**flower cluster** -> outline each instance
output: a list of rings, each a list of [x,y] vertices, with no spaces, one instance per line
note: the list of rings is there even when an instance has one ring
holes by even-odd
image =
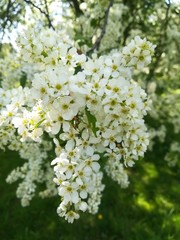
[[[15,169],[8,175],[7,180],[8,183],[12,183],[20,179],[23,181],[19,185],[17,191],[17,197],[21,198],[21,203],[23,207],[29,205],[31,199],[34,197],[37,183],[47,183],[50,179],[52,182],[52,175],[46,173],[47,171],[50,172],[49,165],[44,167],[44,161],[47,157],[48,151],[52,149],[52,144],[43,139],[41,143],[37,143],[30,139],[25,142],[20,141],[20,136],[17,134],[13,124],[13,120],[16,116],[18,114],[24,110],[24,105],[32,105],[31,99],[29,97],[30,93],[28,88],[19,87],[14,89],[6,90],[0,88],[0,149],[4,150],[7,148],[10,150],[19,152],[20,158],[27,160],[22,166]],[[55,186],[51,185],[47,185],[49,196],[56,195],[56,191]],[[39,194],[42,196],[46,194],[47,190],[45,190]],[[46,176],[46,178],[43,177]]]
[[[125,55],[125,59],[127,66],[133,66],[137,68],[137,69],[141,69],[148,65],[151,61],[151,56],[154,51],[155,47],[155,45],[154,45],[145,39],[142,39],[138,36],[136,36],[123,50],[123,54]]]
[[[168,165],[171,167],[175,166],[179,164],[180,148],[180,143],[175,141],[173,141],[170,146],[170,150],[169,151],[166,155],[165,157],[165,161],[167,161]]]
[[[19,38],[20,56],[23,61],[33,64],[37,64],[39,68],[31,82],[31,87],[18,90],[26,95],[26,101],[11,101],[7,103],[6,108],[4,102],[1,114],[0,123],[2,127],[10,125],[13,136],[17,128],[19,141],[28,148],[30,143],[35,143],[39,147],[44,144],[43,135],[46,131],[46,137],[54,144],[56,157],[51,163],[54,167],[55,176],[54,181],[58,187],[58,193],[61,198],[61,202],[57,210],[58,214],[71,222],[78,218],[81,211],[97,212],[104,186],[102,182],[104,170],[114,181],[117,181],[123,188],[129,186],[128,178],[125,167],[132,167],[136,160],[143,156],[149,142],[147,130],[143,118],[149,109],[149,101],[145,92],[140,86],[132,80],[133,68],[140,68],[149,64],[154,46],[145,39],[137,37],[127,46],[123,48],[122,53],[114,52],[108,55],[98,57],[94,55],[89,59],[77,49],[71,45],[73,43],[61,31],[57,33],[50,29],[42,31],[38,34],[32,29]],[[34,182],[36,176],[36,182],[42,182],[42,174],[41,167],[46,156],[42,153],[40,159],[37,155],[33,158],[29,157],[29,161],[24,168],[30,169],[25,179]],[[23,205],[27,204],[35,190],[35,185],[31,184],[31,189],[23,184],[17,194],[20,198],[25,195]],[[12,179],[16,174],[23,179],[23,168],[10,175]],[[22,194],[24,189],[28,189],[29,195]],[[46,152],[51,148],[44,147]],[[42,195],[49,195],[47,191]],[[50,182],[47,177],[48,187]],[[51,193],[55,192],[52,187]],[[48,176],[52,176],[49,172]]]
[[[148,131],[150,135],[150,144],[148,147],[149,150],[153,151],[153,144],[155,148],[155,144],[158,138],[159,143],[164,143],[167,147],[167,148],[164,160],[168,163],[168,166],[172,167],[179,164],[178,161],[180,157],[180,153],[178,150],[178,142],[180,131],[179,120],[180,122],[180,95],[178,90],[173,90],[171,93],[168,88],[166,93],[158,94],[155,92],[156,88],[160,87],[160,84],[167,84],[162,80],[164,82],[158,82],[159,86],[154,83],[156,82],[149,82],[147,90],[152,101],[150,116],[156,123],[156,127],[151,126],[152,119],[149,124]],[[175,84],[172,81],[171,84]],[[170,138],[170,142],[168,141]],[[173,86],[176,87],[178,86]]]

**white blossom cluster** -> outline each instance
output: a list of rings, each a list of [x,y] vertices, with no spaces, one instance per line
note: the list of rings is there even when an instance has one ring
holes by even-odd
[[[141,69],[148,65],[151,61],[151,56],[154,51],[155,47],[156,46],[147,41],[145,40],[147,39],[142,39],[138,36],[136,36],[127,46],[123,48],[123,54],[127,56],[125,58],[127,66],[133,66],[138,69]]]
[[[13,118],[21,111],[23,111],[24,105],[28,105],[31,106],[32,102],[28,100],[30,92],[28,88],[19,87],[14,89],[6,90],[0,88],[0,149],[4,150],[7,148],[13,151],[17,151],[22,159],[25,159],[26,161],[22,166],[15,169],[9,174],[7,178],[7,182],[11,183],[21,179],[22,181],[19,185],[17,191],[17,197],[21,198],[22,207],[29,205],[30,201],[33,197],[35,193],[37,183],[41,183],[45,182],[52,181],[52,174],[46,175],[46,179],[43,177],[45,176],[47,169],[49,173],[48,167],[44,168],[43,165],[43,161],[48,157],[47,153],[52,147],[51,142],[44,141],[43,139],[41,143],[37,143],[29,139],[28,141],[24,142],[20,141],[20,137],[17,133],[12,123]],[[54,184],[49,187],[48,185],[49,196],[56,195],[56,190]],[[43,197],[43,191],[39,194]],[[48,190],[44,190],[45,193]]]
[[[47,152],[50,150],[51,146],[49,142],[43,141],[41,145],[34,142],[28,142],[20,144],[21,148],[17,149],[16,147],[16,151],[20,150],[19,151],[20,157],[26,160],[28,160],[20,167],[18,167],[11,172],[8,176],[6,180],[8,183],[12,183],[20,179],[21,179],[21,182],[18,187],[16,193],[17,197],[21,199],[21,203],[24,207],[29,205],[31,200],[35,195],[36,188],[38,184],[46,183],[46,189],[40,192],[39,195],[42,197],[47,196],[47,197],[56,195],[57,193],[55,186],[53,184],[49,185],[48,182],[53,180],[52,179],[52,170],[50,174],[48,164],[48,166],[44,166],[44,160],[48,158]]]
[[[34,30],[29,30],[19,38],[20,56],[23,61],[37,65],[39,69],[31,81],[31,87],[22,89],[21,87],[15,90],[14,99],[10,96],[3,98],[2,107],[0,118],[0,123],[5,134],[6,126],[10,126],[12,137],[18,133],[17,142],[23,144],[24,158],[29,161],[12,173],[7,181],[11,182],[19,178],[25,178],[24,182],[20,185],[17,191],[17,196],[21,198],[24,206],[28,204],[34,194],[36,186],[35,182],[43,182],[44,173],[42,166],[46,166],[47,177],[44,181],[50,189],[39,194],[44,197],[56,193],[49,180],[52,175],[44,160],[47,156],[46,152],[51,149],[43,139],[43,132],[47,135],[50,142],[54,144],[56,157],[51,163],[54,167],[55,176],[54,181],[57,185],[58,193],[61,198],[61,202],[57,210],[59,215],[72,223],[75,219],[79,218],[79,211],[97,212],[104,186],[103,181],[103,170],[124,188],[128,186],[129,182],[125,167],[131,167],[138,158],[143,156],[149,142],[147,130],[143,118],[149,109],[149,101],[145,92],[140,86],[132,80],[133,68],[139,68],[149,65],[154,48],[152,44],[145,39],[137,37],[128,45],[122,49],[122,53],[114,52],[106,56],[99,56],[93,55],[92,58],[88,58],[72,45],[71,40],[61,31],[57,33],[49,29],[38,33]],[[0,94],[9,94],[1,89]],[[9,139],[2,144],[9,145]],[[34,155],[28,155],[34,151]]]
[[[23,63],[25,62],[21,63],[18,59],[18,57],[16,53],[17,52],[14,52],[10,53],[6,56],[4,58],[0,58],[0,70],[1,80],[0,84],[3,89],[8,91],[8,90],[12,89],[17,88],[22,85],[26,85],[27,86],[29,85],[31,80],[34,76],[34,73],[38,71],[38,69],[35,64]]]
[[[147,87],[147,90],[150,96],[153,101],[152,110],[150,114],[154,121],[158,121],[159,126],[152,129],[150,133],[151,145],[148,150],[151,150],[157,136],[161,142],[169,138],[167,124],[173,124],[173,129],[174,135],[179,135],[180,129],[179,120],[180,122],[179,101],[179,77],[178,71],[179,67],[178,56],[178,52],[173,42],[178,42],[179,32],[177,28],[177,25],[172,23],[167,28],[167,33],[169,45],[162,54],[161,59],[153,68],[157,70],[151,75],[154,75],[150,81],[141,75],[142,72],[149,74],[149,70],[144,63],[146,61],[147,63],[151,61],[150,51],[152,46],[148,50],[147,46],[137,46],[141,44],[137,37],[130,42],[127,48],[124,48],[124,54],[126,53],[125,61],[127,61],[128,66],[136,65],[138,77],[137,77],[138,81],[143,88]],[[141,8],[136,8],[136,16],[129,14],[129,12],[133,12],[129,4],[114,1],[110,8],[108,15],[108,20],[106,23],[106,19],[109,1],[103,0],[104,1],[85,0],[80,4],[80,8],[83,13],[73,18],[76,24],[69,24],[69,26],[74,32],[75,38],[80,35],[84,36],[78,42],[80,46],[87,50],[97,41],[101,34],[105,32],[100,44],[97,48],[98,53],[108,52],[130,41],[133,36],[139,35],[143,35],[142,29],[138,28],[134,28],[141,14]],[[146,19],[149,27],[152,25],[158,25],[165,16],[165,12],[163,8],[159,8],[159,3],[156,3],[156,10]],[[155,94],[156,86],[158,90]],[[159,92],[159,88],[161,89],[162,93]],[[173,82],[177,85],[176,87]]]
[[[166,127],[162,124],[162,125],[159,126],[161,127],[154,129],[156,128],[150,128],[150,127],[148,128],[149,136],[150,144],[148,146],[148,150],[152,151],[155,143],[154,140],[156,138],[160,141],[158,142],[164,143],[165,141],[166,136],[167,132],[167,131]]]
[[[170,167],[173,167],[177,165],[178,164],[179,164],[180,148],[180,143],[176,141],[173,141],[170,146],[170,149],[168,153],[166,154],[165,159]]]
[[[1,85],[4,90],[6,89],[8,90],[17,87],[18,84],[20,83],[16,80],[21,78],[21,72],[19,67],[20,65],[17,60],[18,59],[14,58],[14,54],[10,53],[12,54],[8,54],[8,57],[2,58],[0,58],[0,74],[2,79],[1,84]]]
[[[156,94],[156,90],[157,86],[154,82],[149,82],[147,90],[152,102],[150,114],[151,118],[158,122],[158,127],[149,127],[148,130],[150,137],[150,143],[148,147],[148,149],[152,151],[153,149],[153,145],[155,148],[155,140],[157,139],[162,143],[166,144],[165,142],[170,134],[174,133],[173,141],[171,139],[171,143],[164,158],[170,167],[172,167],[179,164],[180,154],[178,150],[178,144],[176,139],[180,138],[179,137],[180,129],[179,121],[180,123],[180,95],[178,90],[171,92],[167,90],[166,94],[161,94],[160,97]]]
[[[19,88],[15,88],[8,90],[6,90],[2,88],[0,88],[0,127],[1,125],[0,132],[0,148],[5,150],[5,146],[8,145],[11,150],[16,150],[16,147],[19,148],[19,140],[18,142],[19,135],[18,138],[15,134],[15,130],[12,124],[12,120],[14,116],[16,116],[17,113],[19,109],[20,108],[25,104],[27,95],[29,95],[28,89],[26,88],[22,89],[22,87],[17,87]]]

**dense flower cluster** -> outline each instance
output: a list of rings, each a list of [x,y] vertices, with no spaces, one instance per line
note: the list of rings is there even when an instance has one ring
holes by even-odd
[[[140,69],[150,63],[154,47],[150,42],[138,36],[119,52],[113,52],[106,56],[99,56],[93,55],[92,58],[88,58],[72,45],[72,41],[61,31],[57,33],[49,29],[38,33],[34,30],[30,30],[18,39],[20,48],[19,57],[25,62],[35,65],[37,70],[33,77],[29,87],[13,89],[8,91],[0,90],[0,94],[4,96],[1,105],[0,119],[1,133],[1,149],[6,145],[11,149],[13,144],[19,146],[12,149],[23,152],[22,157],[30,161],[10,174],[7,180],[11,182],[19,178],[25,178],[24,182],[18,187],[17,196],[21,198],[24,206],[28,204],[34,194],[36,186],[34,182],[43,182],[42,177],[45,173],[42,166],[46,166],[47,179],[44,178],[50,190],[39,194],[43,196],[57,194],[49,180],[52,175],[48,165],[42,161],[48,157],[46,153],[53,147],[44,140],[44,134],[48,137],[48,141],[54,144],[56,157],[51,163],[54,168],[55,177],[54,181],[58,188],[58,193],[61,198],[61,202],[57,210],[58,214],[71,222],[79,217],[79,211],[88,211],[92,213],[96,213],[101,200],[101,195],[105,185],[102,183],[104,171],[124,188],[128,186],[129,182],[125,167],[131,167],[138,158],[143,156],[149,142],[147,130],[143,118],[149,109],[149,101],[145,92],[140,86],[131,79],[134,67]],[[11,141],[7,137],[11,135]],[[34,151],[34,155],[28,155]]]
[[[129,66],[137,63],[137,67],[134,78],[139,82],[140,86],[146,88],[153,102],[150,114],[152,118],[147,123],[150,129],[150,146],[148,150],[155,150],[160,147],[156,141],[157,138],[162,142],[167,145],[171,144],[172,140],[179,139],[180,130],[179,125],[180,118],[179,103],[180,96],[179,91],[179,58],[177,44],[180,34],[178,30],[177,18],[179,11],[179,5],[174,1],[169,2],[170,7],[169,18],[166,14],[166,8],[168,4],[156,2],[151,12],[151,6],[147,7],[147,13],[149,17],[144,17],[144,3],[137,5],[127,1],[122,2],[116,1],[106,1],[85,0],[80,4],[81,14],[77,15],[75,11],[68,11],[68,16],[72,22],[66,25],[74,33],[73,38],[77,40],[81,48],[88,50],[98,39],[105,32],[100,44],[96,49],[99,54],[105,53],[131,42],[128,48],[124,47],[124,52],[128,55],[125,60],[129,61]],[[134,45],[138,46],[137,39],[131,40],[135,35],[144,35],[144,28],[142,28],[142,22],[146,28],[149,39],[155,40],[154,30],[155,28],[160,35],[158,39],[164,41],[163,45],[158,46],[155,58],[157,61],[150,70],[144,66],[144,61],[152,61],[148,51],[143,51],[143,46],[134,50]],[[172,157],[172,164],[168,164],[169,166],[177,165],[178,161],[174,161],[173,152],[171,153],[171,147],[167,147],[165,151],[168,155]],[[167,29],[163,29],[166,33],[166,39],[162,40],[161,32],[163,28],[163,22],[167,16]],[[131,56],[131,50],[137,53],[139,57]],[[108,21],[106,22],[106,18],[108,9]],[[137,52],[141,49],[141,55]],[[114,4],[110,6],[110,2]],[[79,39],[79,35],[83,36]],[[65,15],[63,16],[67,19]],[[155,144],[153,149],[153,144]]]
[[[35,194],[36,184],[45,182],[48,188],[39,194],[42,196],[46,195],[47,190],[50,197],[57,194],[56,190],[53,185],[49,185],[48,182],[52,181],[52,172],[48,164],[44,168],[44,161],[48,156],[48,152],[52,147],[52,143],[45,140],[38,144],[30,139],[25,142],[20,141],[20,136],[16,134],[16,130],[13,125],[12,121],[15,116],[19,112],[24,110],[24,105],[32,105],[31,99],[29,97],[30,93],[28,88],[19,87],[14,89],[6,90],[0,88],[0,149],[6,150],[5,149],[6,146],[10,150],[19,152],[20,158],[27,160],[21,167],[18,167],[11,172],[7,178],[7,182],[11,183],[16,181],[20,179],[23,180],[19,185],[17,191],[17,197],[21,199],[22,206],[27,206]],[[48,174],[49,171],[51,174]]]

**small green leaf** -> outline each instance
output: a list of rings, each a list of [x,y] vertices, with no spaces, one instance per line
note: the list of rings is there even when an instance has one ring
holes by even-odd
[[[23,88],[26,86],[27,78],[27,74],[24,72],[23,71],[20,79],[20,83]]]
[[[36,128],[37,128],[42,124],[40,123],[44,122],[45,118],[43,119],[36,124],[35,127]]]
[[[97,121],[95,117],[96,116],[93,116],[87,108],[85,110],[88,121],[89,124],[95,136],[97,137],[96,131],[97,133],[98,129],[96,126],[96,121]]]
[[[42,50],[41,55],[44,55],[42,56],[47,57],[48,56],[47,52],[43,51]]]

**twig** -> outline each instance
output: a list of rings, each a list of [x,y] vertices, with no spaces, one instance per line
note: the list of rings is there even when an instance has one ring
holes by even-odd
[[[110,9],[112,6],[114,2],[114,0],[110,0],[109,4],[105,12],[104,22],[102,28],[100,36],[99,36],[94,44],[91,49],[87,51],[87,55],[89,55],[96,49],[98,50],[100,46],[101,41],[104,36],[106,32],[106,28],[107,26],[108,20]]]
[[[162,27],[162,33],[160,34],[159,43],[158,43],[156,48],[155,49],[154,55],[156,58],[156,60],[150,65],[153,67],[151,67],[148,75],[146,79],[147,82],[152,79],[152,78],[154,75],[155,71],[159,65],[160,61],[163,51],[163,47],[166,46],[166,43],[163,43],[163,38],[164,40],[167,34],[167,29],[169,21],[169,15],[171,4],[170,0],[169,0],[167,4],[167,7],[165,20],[164,25]]]
[[[54,26],[53,26],[51,21],[48,7],[47,2],[48,1],[44,0],[45,4],[46,13],[46,17],[48,20],[49,28],[52,27],[53,29],[54,30],[55,30]]]
[[[73,4],[74,10],[75,8],[76,15],[79,16],[81,14],[83,14],[82,10],[80,9],[79,4],[77,0],[71,0],[71,1]]]
[[[51,29],[55,30],[54,26],[53,26],[51,21],[50,18],[48,9],[46,0],[45,0],[45,4],[46,12],[44,11],[39,7],[32,2],[33,1],[28,0],[24,0],[24,2],[28,3],[27,4],[31,5],[35,8],[39,10],[42,14],[44,14],[47,19],[49,27],[49,28],[53,28]]]
[[[1,41],[3,40],[5,33],[5,29],[9,19],[9,15],[10,9],[13,4],[11,1],[12,0],[8,0],[7,8],[6,9],[5,20],[3,26],[2,34]]]

